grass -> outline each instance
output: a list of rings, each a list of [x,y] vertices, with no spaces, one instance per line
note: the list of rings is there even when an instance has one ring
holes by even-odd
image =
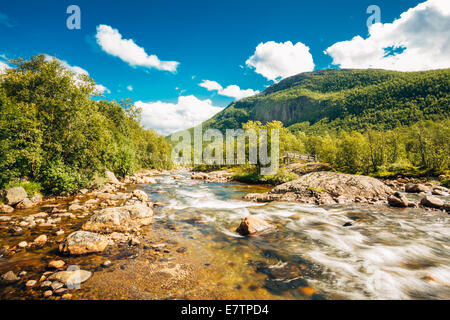
[[[42,187],[40,183],[38,182],[25,181],[27,180],[23,181],[13,181],[8,183],[5,187],[5,189],[15,187],[23,187],[27,193],[28,197],[31,197],[36,194],[42,195]]]
[[[279,185],[296,179],[299,177],[294,173],[288,172],[283,168],[280,169],[277,174],[273,175],[260,175],[257,171],[253,170],[256,168],[251,168],[250,171],[246,171],[245,170],[250,168],[245,168],[247,169],[242,169],[233,176],[233,180],[249,184],[260,184]]]

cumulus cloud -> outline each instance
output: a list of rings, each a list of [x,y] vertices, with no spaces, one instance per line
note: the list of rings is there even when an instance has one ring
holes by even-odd
[[[154,129],[159,133],[165,135],[181,130],[187,129],[197,125],[210,118],[224,109],[222,107],[214,106],[210,99],[201,100],[193,95],[187,96],[180,96],[176,103],[168,103],[160,101],[152,102],[148,102],[136,101],[135,106],[142,109],[142,122],[145,127]]]
[[[134,88],[130,85],[128,87],[127,85],[127,90],[131,92],[131,90],[132,92]]]
[[[204,80],[198,85],[200,86],[207,89],[209,91],[217,91],[219,95],[230,97],[234,98],[238,100],[247,97],[252,96],[259,93],[259,91],[251,89],[242,90],[239,86],[235,85],[230,85],[225,88],[222,87],[218,82],[209,80]]]
[[[78,66],[75,66],[71,65],[66,61],[55,58],[48,55],[45,55],[45,60],[50,61],[53,59],[57,59],[61,64],[64,68],[74,73],[74,78],[76,83],[82,83],[82,80],[80,80],[80,76],[83,75],[89,76],[89,73],[84,69]],[[95,89],[99,94],[110,93],[112,92],[106,87],[100,84],[95,84]]]
[[[118,30],[106,25],[98,25],[96,37],[98,45],[107,53],[114,56],[115,56],[128,63],[129,65],[134,67],[139,66],[149,68],[153,68],[166,71],[175,72],[180,62],[172,61],[162,61],[155,55],[148,55],[144,49],[145,48],[140,47],[131,39],[123,39]]]
[[[368,37],[364,39],[360,36],[355,36],[352,40],[339,42],[328,48],[325,52],[333,58],[333,64],[338,65],[342,68],[378,68],[403,71],[417,71],[450,67],[450,39],[449,35],[450,25],[450,0],[429,0],[418,5],[401,14],[400,18],[390,23],[378,23],[371,26]]]
[[[256,73],[260,74],[269,80],[275,81],[303,72],[313,71],[315,66],[313,61],[313,57],[309,51],[309,47],[298,41],[295,45],[290,41],[279,43],[272,41],[261,43],[257,46],[253,55],[246,61],[246,65],[254,69]]]
[[[8,64],[1,61],[0,62],[0,74],[5,73],[6,69],[10,68],[10,66]]]

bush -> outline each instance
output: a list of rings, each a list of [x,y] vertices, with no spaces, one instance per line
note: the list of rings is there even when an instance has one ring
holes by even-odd
[[[72,168],[68,167],[61,161],[57,161],[51,163],[44,169],[40,178],[42,182],[42,188],[46,194],[61,195],[69,195],[75,193],[78,189],[84,188],[88,186],[88,179],[84,177],[77,171]]]

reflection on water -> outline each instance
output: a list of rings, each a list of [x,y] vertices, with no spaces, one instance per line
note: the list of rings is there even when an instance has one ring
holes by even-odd
[[[419,209],[392,209],[384,207],[333,206],[323,207],[290,203],[256,204],[242,201],[242,196],[249,192],[256,192],[251,187],[231,184],[209,184],[192,180],[175,180],[168,176],[161,176],[157,185],[149,185],[144,188],[151,196],[152,200],[166,203],[157,213],[157,219],[176,225],[189,225],[189,234],[196,238],[207,238],[207,243],[218,257],[242,261],[242,256],[246,256],[246,267],[265,275],[264,288],[272,294],[295,298],[309,296],[314,298],[377,299],[409,299],[413,298],[436,299],[450,299],[450,231],[448,214],[429,212]],[[242,219],[250,213],[268,221],[277,227],[277,232],[248,239],[239,236],[233,231]],[[252,273],[246,272],[247,277],[251,277]]]

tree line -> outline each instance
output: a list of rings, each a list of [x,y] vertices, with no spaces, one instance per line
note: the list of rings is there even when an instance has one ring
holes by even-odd
[[[143,168],[170,168],[172,163],[160,159],[170,159],[170,147],[163,137],[150,130],[145,129],[140,123],[142,113],[128,99],[120,102],[105,100],[97,91],[95,82],[86,75],[76,75],[62,66],[61,62],[56,59],[49,61],[42,54],[26,60],[20,59],[10,61],[13,66],[0,75],[0,188],[25,180],[39,183],[44,193],[57,195],[62,194],[70,194],[82,188],[90,187],[100,183],[104,177],[104,170],[108,169],[121,177]]]

